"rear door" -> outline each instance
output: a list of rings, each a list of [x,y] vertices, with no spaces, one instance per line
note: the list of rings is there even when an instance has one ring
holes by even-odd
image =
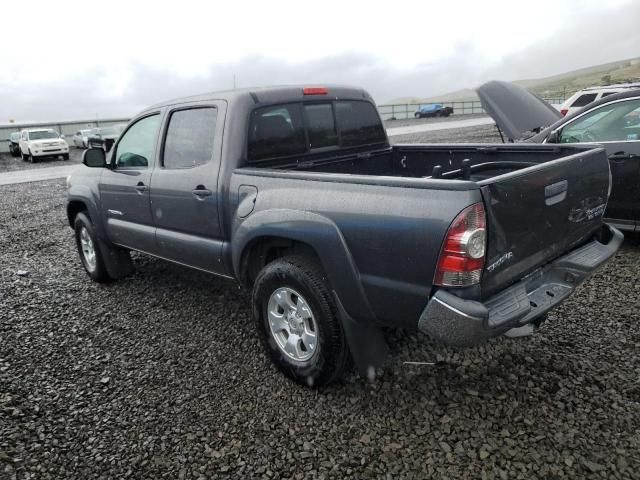
[[[131,124],[116,146],[111,156],[111,166],[101,174],[99,187],[102,211],[106,219],[107,234],[112,242],[137,250],[154,253],[156,244],[154,227],[149,204],[149,187],[151,172],[155,162],[157,140],[162,113],[156,112],[141,118]]]
[[[558,133],[559,143],[587,143],[602,144],[606,149],[609,158],[612,177],[612,190],[605,215],[606,220],[628,230],[633,230],[640,219],[640,97],[634,97],[605,104],[584,113],[566,124]]]
[[[219,207],[221,199],[218,186],[225,107],[225,102],[209,102],[184,105],[168,110],[166,118],[158,165],[151,178],[151,209],[156,230],[156,236],[159,256],[189,266],[216,273],[225,273],[222,257],[223,234],[219,217]]]
[[[590,150],[577,149],[575,154],[480,182],[487,212],[488,234],[486,264],[482,279],[483,296],[491,295],[586,240],[600,227],[607,200],[609,183],[609,170],[607,158],[603,150],[598,148]]]

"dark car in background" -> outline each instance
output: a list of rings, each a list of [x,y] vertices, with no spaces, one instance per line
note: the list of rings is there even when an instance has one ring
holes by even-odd
[[[102,148],[106,151],[109,151],[115,141],[120,135],[126,126],[123,123],[122,125],[118,125],[106,127],[101,127],[93,129],[87,140],[88,148]]]
[[[414,114],[415,118],[438,117],[447,117],[454,113],[454,109],[448,106],[444,106],[441,104],[428,104],[426,105],[422,105]]]
[[[555,144],[565,144],[572,143],[602,145],[608,155],[612,180],[612,187],[605,214],[606,222],[628,232],[640,232],[640,89],[626,91],[603,97],[564,117],[559,111],[539,97],[516,85],[505,82],[492,81],[483,85],[477,90],[483,106],[510,142],[521,142]],[[587,214],[590,208],[585,205]]]
[[[16,157],[20,155],[20,150],[19,143],[21,135],[21,133],[19,132],[12,132],[8,140],[9,144],[9,150],[12,156]]]

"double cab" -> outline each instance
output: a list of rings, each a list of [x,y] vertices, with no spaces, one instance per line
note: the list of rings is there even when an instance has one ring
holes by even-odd
[[[384,326],[418,329],[450,345],[471,345],[521,326],[539,323],[548,311],[566,299],[580,283],[615,254],[623,234],[602,222],[610,191],[609,165],[604,150],[599,146],[543,145],[391,145],[371,96],[360,88],[291,86],[227,91],[180,99],[152,106],[131,120],[108,153],[99,147],[84,152],[83,164],[68,180],[67,212],[84,270],[98,283],[116,280],[132,273],[132,250],[236,281],[250,292],[252,316],[268,355],[283,372],[304,385],[321,386],[341,377],[353,359],[360,373],[372,373],[385,357]]]

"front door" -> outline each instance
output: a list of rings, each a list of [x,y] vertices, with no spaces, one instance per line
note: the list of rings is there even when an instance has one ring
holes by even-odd
[[[220,154],[223,118],[223,103],[183,105],[167,113],[165,133],[158,164],[153,173],[151,181],[151,210],[155,224],[159,256],[185,265],[220,274],[225,274],[222,258],[223,237],[219,219],[219,199],[217,183],[220,164]]]
[[[106,219],[106,234],[113,243],[134,249],[152,253],[156,251],[155,232],[149,201],[149,187],[161,117],[160,113],[154,113],[133,123],[122,136],[112,153],[110,166],[101,174],[99,187],[102,212]]]
[[[599,143],[605,147],[609,158],[612,177],[612,189],[605,215],[605,220],[627,230],[633,230],[640,220],[640,98],[628,98],[600,106],[567,124],[560,133],[560,143]]]

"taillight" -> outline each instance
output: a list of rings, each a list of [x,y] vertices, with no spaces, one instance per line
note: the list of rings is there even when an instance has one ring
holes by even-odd
[[[486,242],[486,218],[483,203],[477,203],[464,209],[454,220],[447,232],[439,257],[434,281],[434,285],[453,287],[464,287],[479,283],[485,260]]]
[[[328,89],[325,87],[304,87],[303,90],[303,95],[324,95],[328,94]]]
[[[562,108],[560,111],[560,112],[562,116],[566,116],[567,112],[568,114],[568,109],[566,108]]]

